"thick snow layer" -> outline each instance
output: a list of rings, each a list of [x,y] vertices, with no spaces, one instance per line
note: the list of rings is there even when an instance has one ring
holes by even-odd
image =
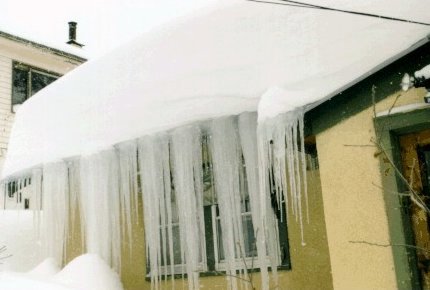
[[[385,116],[402,113],[405,113],[416,110],[428,108],[430,107],[430,104],[426,103],[412,103],[414,104],[410,104],[398,107],[394,107],[393,109],[380,112],[377,113],[376,116],[379,117]]]
[[[166,26],[138,38],[102,58],[86,63],[34,96],[21,107],[17,115],[3,172],[4,177],[47,162],[98,151],[117,143],[204,119],[236,114],[246,111],[257,111],[260,98],[269,88],[280,87],[286,92],[282,94],[284,111],[291,107],[288,101],[294,102],[294,107],[307,105],[321,99],[365,74],[388,59],[400,53],[427,35],[428,30],[426,26],[333,12],[235,0],[222,2],[199,13]],[[428,10],[430,3],[423,1],[369,1],[347,2],[336,0],[326,2],[331,6],[367,12],[371,12],[429,22]],[[273,106],[266,106],[266,110],[260,109],[259,113],[266,118],[273,117],[282,110],[272,110]]]
[[[415,77],[419,78],[423,77],[427,79],[430,78],[430,65],[426,65],[428,66],[423,67],[421,70],[417,71],[414,73]]]
[[[87,254],[76,258],[72,261],[62,270],[58,272],[58,269],[54,259],[47,259],[34,269],[28,273],[5,272],[0,272],[0,289],[5,290],[122,290],[123,288],[118,276],[113,270],[108,267],[102,259],[95,255]]]

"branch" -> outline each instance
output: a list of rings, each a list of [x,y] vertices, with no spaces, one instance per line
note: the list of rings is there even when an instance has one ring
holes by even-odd
[[[373,182],[372,181],[372,185],[382,190],[390,193],[396,195],[402,196],[406,196],[410,197],[412,195],[409,193],[403,193],[392,190],[388,190],[379,185],[378,185]]]
[[[396,246],[397,247],[401,247],[410,248],[418,250],[425,252],[430,253],[430,250],[420,247],[412,245],[404,244],[382,244],[364,241],[349,241],[349,243],[356,244],[364,244],[372,246],[383,247],[392,247]]]
[[[367,144],[344,144],[345,147],[370,147],[374,148],[376,147],[375,145]]]
[[[390,115],[392,110],[397,102],[401,95],[402,94],[398,94],[395,99],[392,105],[388,111],[388,115]]]
[[[243,278],[237,275],[234,275],[226,273],[220,272],[215,270],[211,272],[215,273],[217,275],[229,277],[232,277],[246,282],[250,283],[250,280],[245,278]]]
[[[408,188],[408,189],[411,194],[411,200],[418,206],[427,212],[427,214],[430,214],[430,210],[429,209],[425,203],[418,194],[412,187],[408,180],[403,176],[403,174],[397,167],[391,159],[386,152],[386,151],[380,142],[372,141],[375,145],[377,145],[380,151],[384,154],[386,159],[390,164],[393,168],[401,180],[405,183]]]
[[[0,261],[4,260],[8,258],[12,257],[12,254],[11,254],[4,256],[0,256]],[[6,246],[1,246],[0,249],[0,254],[4,253],[7,249]],[[2,264],[1,262],[0,264]]]

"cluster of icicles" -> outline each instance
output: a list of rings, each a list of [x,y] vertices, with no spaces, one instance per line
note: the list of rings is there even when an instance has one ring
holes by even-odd
[[[269,289],[268,268],[272,269],[273,279],[277,279],[276,269],[280,262],[276,217],[271,205],[275,194],[278,204],[285,202],[287,211],[291,210],[303,226],[302,205],[307,206],[304,145],[303,112],[292,112],[257,126],[257,113],[245,113],[190,125],[116,145],[110,149],[92,155],[48,164],[32,171],[33,208],[42,209],[36,212],[41,222],[40,233],[47,256],[56,257],[59,262],[63,261],[70,228],[79,219],[86,252],[98,254],[119,271],[121,264],[121,242],[125,239],[131,240],[132,224],[137,218],[138,207],[143,205],[147,260],[152,287],[158,290],[162,281],[175,272],[179,262],[180,272],[187,274],[189,289],[199,289],[199,271],[205,271],[205,245],[204,206],[205,202],[203,176],[208,167],[201,166],[210,159],[210,169],[213,173],[212,181],[219,210],[228,289],[248,288],[247,280],[249,264],[236,262],[244,253],[244,236],[242,224],[241,205],[244,193],[239,183],[245,165],[245,172],[257,253],[255,263],[260,269],[262,289]],[[175,261],[174,237],[175,225],[179,225],[180,251],[180,261]],[[208,149],[201,147],[204,138]],[[142,203],[138,202],[142,193]],[[283,192],[287,193],[284,199]]]

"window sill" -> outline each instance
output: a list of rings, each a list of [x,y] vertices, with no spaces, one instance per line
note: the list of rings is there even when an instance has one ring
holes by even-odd
[[[214,270],[212,271],[205,271],[199,272],[199,277],[225,277],[227,272],[223,271],[218,271]],[[289,263],[288,265],[284,265],[280,266],[277,267],[277,271],[289,271],[293,269]],[[175,274],[173,275],[173,279],[183,279],[181,278],[187,279],[187,274],[185,273],[183,274]],[[255,268],[253,269],[249,269],[248,272],[251,273],[258,273],[260,272],[260,268]],[[145,278],[146,281],[150,282],[152,280],[151,279],[148,273]],[[168,279],[172,279],[172,275],[167,275]],[[268,271],[271,272],[271,268],[269,268]]]

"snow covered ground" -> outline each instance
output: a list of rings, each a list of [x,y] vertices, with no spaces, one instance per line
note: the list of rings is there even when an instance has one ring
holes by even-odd
[[[37,237],[37,233],[34,227],[33,220],[33,211],[15,210],[0,210],[0,246],[6,246],[6,251],[1,255],[12,255],[11,257],[0,261],[0,271],[4,270],[11,271],[28,271],[33,268],[42,261],[41,250],[41,245]]]
[[[86,254],[75,259],[68,264],[65,268],[60,271],[54,259],[47,259],[31,271],[25,273],[9,272],[5,271],[0,273],[0,289],[5,290],[97,290],[122,290],[123,288],[118,275],[106,265],[104,261],[96,255]]]
[[[96,255],[87,254],[79,257],[72,261],[62,271],[56,264],[55,260],[51,258],[42,261],[42,254],[41,245],[34,225],[33,212],[21,210],[0,210],[0,246],[6,246],[6,251],[0,255],[1,256],[13,255],[0,261],[0,290],[71,290],[75,289],[84,290],[123,290],[122,286],[117,274],[107,266],[103,260]]]

